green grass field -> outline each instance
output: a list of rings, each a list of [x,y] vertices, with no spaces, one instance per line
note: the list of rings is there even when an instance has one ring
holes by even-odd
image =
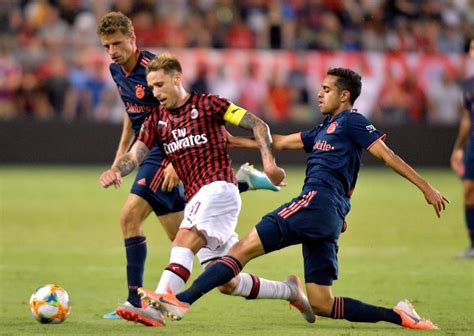
[[[405,335],[408,331],[389,323],[359,324],[320,318],[315,325],[307,324],[294,309],[290,311],[286,302],[265,300],[248,301],[235,297],[226,297],[214,291],[196,303],[183,321],[169,322],[165,328],[148,328],[123,321],[108,321],[101,319],[102,314],[111,310],[125,299],[126,292],[123,242],[118,222],[121,207],[127,195],[132,178],[128,178],[120,190],[102,190],[97,181],[103,167],[54,167],[2,167],[0,171],[0,254],[1,260],[0,335],[293,335]],[[457,260],[454,256],[468,245],[464,224],[460,181],[449,170],[421,170],[431,183],[445,194],[451,202],[441,219],[437,219],[431,207],[427,206],[420,191],[388,169],[363,169],[353,197],[352,210],[348,218],[349,228],[340,241],[340,274],[333,288],[336,295],[356,298],[376,305],[393,306],[399,299],[408,298],[416,304],[418,312],[436,322],[442,329],[437,335],[474,335],[474,260]],[[304,171],[303,167],[287,169],[288,187],[278,193],[266,191],[244,193],[238,231],[241,236],[257,223],[261,216],[298,194],[302,184]],[[72,313],[66,322],[60,325],[40,325],[31,317],[28,306],[29,297],[36,287],[54,282],[67,289],[73,301]],[[252,261],[245,270],[268,278],[281,279],[292,273],[303,276],[300,247],[292,247]],[[148,241],[148,255],[144,286],[154,288],[163,268],[167,263],[170,245],[154,215],[148,219],[145,227]],[[202,271],[195,265],[193,279]],[[410,335],[423,333],[410,330]]]

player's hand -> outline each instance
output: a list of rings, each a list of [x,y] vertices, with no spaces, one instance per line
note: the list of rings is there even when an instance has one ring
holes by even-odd
[[[450,163],[452,168],[458,175],[462,177],[464,174],[464,168],[463,159],[464,151],[461,149],[457,149],[453,151],[453,152],[450,159]]]
[[[170,162],[167,167],[164,170],[164,176],[162,184],[162,190],[165,191],[170,191],[180,183],[180,180],[175,171],[173,166]]]
[[[100,177],[99,181],[102,187],[107,188],[113,184],[115,188],[119,188],[122,182],[122,177],[120,171],[112,168],[103,172]]]
[[[446,204],[447,202],[449,205],[449,200],[437,190],[430,186],[426,189],[428,190],[424,191],[424,195],[427,202],[432,205],[436,213],[438,218],[440,217],[441,211],[445,210]]]
[[[282,185],[284,184],[283,179],[285,178],[286,174],[284,169],[279,167],[275,164],[271,164],[264,167],[264,171],[268,178],[269,178],[273,185],[277,186]]]

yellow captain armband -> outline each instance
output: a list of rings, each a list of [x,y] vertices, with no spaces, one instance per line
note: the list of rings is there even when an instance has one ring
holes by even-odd
[[[226,111],[224,115],[224,119],[225,121],[237,126],[241,123],[240,122],[247,111],[247,110],[232,103],[231,103]]]

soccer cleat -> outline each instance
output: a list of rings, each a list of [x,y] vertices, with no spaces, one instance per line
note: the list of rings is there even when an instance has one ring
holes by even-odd
[[[114,311],[112,312],[107,313],[102,316],[103,319],[112,320],[117,320],[122,319],[120,315],[119,315]]]
[[[138,293],[143,299],[149,302],[156,307],[159,307],[159,309],[174,320],[181,320],[189,309],[189,304],[179,301],[174,294],[170,293],[164,294],[157,293],[153,291],[143,288],[139,288]]]
[[[119,320],[123,318],[115,312],[117,311],[113,311],[108,313],[107,313],[102,316],[103,319],[114,320]],[[149,305],[147,303],[142,300],[141,303],[141,308],[145,308]],[[125,301],[123,304],[123,305],[132,306],[132,305],[129,301]]]
[[[152,306],[149,306],[145,308],[138,308],[131,305],[123,304],[118,307],[116,311],[117,315],[121,316],[122,318],[126,320],[143,324],[147,326],[160,327],[165,325],[163,314],[157,309]]]
[[[470,247],[458,255],[458,258],[465,259],[469,259],[474,258],[474,247]]]
[[[316,319],[316,315],[315,315],[309,302],[303,290],[300,279],[295,275],[290,275],[284,282],[289,286],[292,293],[292,298],[293,299],[289,300],[290,308],[292,306],[298,309],[305,320],[310,323],[314,323]]]
[[[236,174],[237,181],[246,182],[248,185],[250,190],[265,189],[275,191],[279,191],[280,187],[272,184],[270,180],[265,173],[258,170],[251,165],[247,162],[240,167]]]
[[[408,329],[433,330],[437,330],[440,328],[429,320],[423,318],[418,315],[413,306],[408,300],[401,300],[393,309],[401,318],[402,322],[402,326]]]

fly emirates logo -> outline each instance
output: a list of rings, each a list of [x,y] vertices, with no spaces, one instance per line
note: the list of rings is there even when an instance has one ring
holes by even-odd
[[[164,143],[163,146],[166,154],[170,154],[178,150],[205,144],[208,142],[207,135],[205,134],[192,135],[187,135],[187,131],[185,127],[180,129],[175,129],[171,131],[174,141],[169,143]]]

